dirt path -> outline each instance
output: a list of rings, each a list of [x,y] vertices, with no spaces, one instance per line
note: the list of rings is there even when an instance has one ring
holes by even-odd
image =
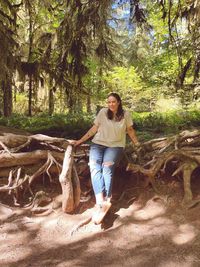
[[[102,226],[96,226],[91,223],[82,227],[71,237],[70,232],[74,226],[86,218],[91,214],[94,202],[93,198],[89,203],[83,203],[75,215],[64,214],[58,209],[49,215],[36,217],[18,210],[13,210],[4,206],[0,205],[0,266],[5,267],[40,267],[91,266],[113,266],[164,267],[200,267],[200,222],[199,218],[200,208],[200,204],[188,211],[180,205],[183,195],[181,182],[172,182],[168,187],[168,191],[172,194],[164,194],[156,196],[151,188],[143,189],[134,188],[126,191],[119,200],[114,202],[110,212],[106,217]],[[194,186],[196,191],[195,196],[197,198],[200,187],[198,184]]]

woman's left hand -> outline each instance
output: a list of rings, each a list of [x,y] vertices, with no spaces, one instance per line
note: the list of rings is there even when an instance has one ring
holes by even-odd
[[[75,147],[80,145],[82,142],[82,140],[80,139],[78,140],[68,140],[69,144],[75,146]]]

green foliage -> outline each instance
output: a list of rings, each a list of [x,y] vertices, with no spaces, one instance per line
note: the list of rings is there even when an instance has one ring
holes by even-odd
[[[148,77],[148,81],[155,86],[159,86],[163,85],[168,86],[173,85],[177,76],[178,62],[177,58],[173,51],[166,50],[158,53],[153,53],[155,54],[151,57],[151,61],[149,63]],[[169,90],[168,94],[171,94],[171,90]]]
[[[3,117],[0,118],[0,124],[2,125],[25,130],[31,133],[41,133],[49,135],[70,138],[77,138],[81,136],[85,131],[89,129],[92,124],[94,118],[91,114],[90,116],[86,114],[74,115],[69,114],[65,115],[61,114],[57,114],[52,116],[48,116],[48,114],[41,114],[40,116],[34,117],[30,117],[19,115],[14,115],[7,119]]]
[[[187,129],[193,127],[199,127],[200,125],[200,111],[198,110],[179,110],[177,111],[171,111],[162,113],[160,112],[156,112],[150,113],[148,112],[139,114],[134,112],[133,115],[133,119],[137,129],[141,131],[144,130],[142,129],[151,131],[155,133],[162,134],[175,133],[181,131],[179,130]]]
[[[144,85],[139,74],[137,73],[136,69],[132,66],[128,68],[126,67],[113,67],[113,69],[105,74],[103,78],[105,82],[107,90],[107,93],[113,91],[118,92],[121,96],[125,105],[126,106],[131,109],[135,107],[135,102],[139,100],[143,95],[144,98],[145,94]]]
[[[27,112],[28,108],[28,99],[27,94],[23,93],[18,94],[17,92],[16,97],[13,107],[14,113],[19,114],[25,114]]]
[[[199,84],[199,32],[200,20],[199,12],[200,4],[199,0],[159,1],[144,0],[132,1],[128,0],[118,1],[99,1],[95,0],[81,1],[74,1],[42,0],[28,1],[7,0],[0,3],[0,82],[1,80],[0,95],[1,112],[5,112],[5,107],[12,106],[11,83],[15,89],[17,97],[14,106],[14,112],[27,113],[26,95],[29,89],[28,76],[32,79],[32,92],[29,96],[29,110],[34,109],[32,115],[41,110],[41,101],[44,113],[48,108],[50,113],[83,110],[90,112],[97,105],[102,105],[108,92],[117,91],[122,96],[125,106],[139,112],[156,110],[153,105],[162,97],[181,98],[182,106],[189,107],[194,98],[194,85]],[[23,84],[23,91],[17,85],[20,79]],[[38,95],[45,88],[42,101]],[[6,101],[6,93],[9,87],[10,91],[7,97],[10,101]],[[20,72],[16,76],[15,67]],[[50,89],[52,94],[48,95]],[[190,92],[188,93],[188,84]]]
[[[83,113],[76,115],[69,114],[65,115],[59,114],[53,116],[49,116],[46,114],[42,114],[36,117],[29,117],[18,115],[14,115],[9,118],[0,117],[0,125],[8,126],[20,129],[22,129],[34,134],[37,133],[41,133],[53,136],[63,137],[71,139],[75,139],[79,138],[93,125],[94,115],[88,115]],[[162,113],[158,112],[151,113],[147,112],[139,113],[133,112],[132,117],[134,122],[134,126],[139,136],[140,140],[147,140],[155,137],[156,135],[161,136],[167,134],[177,133],[182,130],[200,126],[200,110],[180,110],[178,111],[174,111]]]

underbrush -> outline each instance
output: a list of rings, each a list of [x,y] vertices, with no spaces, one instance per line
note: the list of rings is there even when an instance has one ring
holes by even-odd
[[[48,135],[69,138],[79,138],[83,133],[89,129],[94,119],[94,116],[86,114],[73,115],[69,114],[65,115],[66,114],[58,114],[51,116],[46,114],[42,114],[38,116],[29,117],[15,114],[9,118],[5,118],[1,117],[0,120],[0,125],[2,125],[19,129],[22,129],[34,134],[39,133]]]
[[[198,127],[200,126],[200,111],[198,110],[179,110],[177,111],[172,111],[163,113],[159,112],[151,113],[137,113],[133,112],[132,116],[135,123],[135,128],[139,130],[140,131],[144,130],[148,132],[149,131],[155,134],[165,134],[176,133],[183,130]]]
[[[47,114],[42,114],[39,116],[29,117],[21,115],[16,114],[10,117],[11,118],[0,117],[0,125],[2,125],[25,130],[33,134],[38,133],[46,134],[51,136],[55,136],[69,138],[78,138],[84,134],[91,126],[93,122],[95,115],[89,115],[85,113],[84,113],[74,115],[70,114],[57,114],[50,116]],[[156,136],[161,136],[170,134],[174,134],[183,130],[188,129],[195,128],[200,126],[200,110],[180,110],[178,111],[173,111],[162,113],[154,112],[156,113],[139,113],[133,112],[132,115],[135,127],[140,139],[144,140],[148,140],[153,138]]]

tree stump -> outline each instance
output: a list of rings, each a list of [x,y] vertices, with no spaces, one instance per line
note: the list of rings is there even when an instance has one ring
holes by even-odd
[[[72,172],[73,158],[73,154],[72,156],[73,149],[71,145],[68,145],[64,158],[62,171],[59,177],[59,180],[61,184],[62,190],[63,199],[62,202],[62,210],[65,212],[72,212],[74,209],[74,199],[72,183]]]

